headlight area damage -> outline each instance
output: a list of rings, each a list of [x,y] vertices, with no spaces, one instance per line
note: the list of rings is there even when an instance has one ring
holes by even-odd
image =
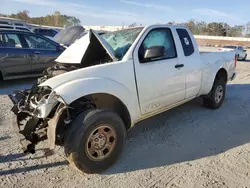
[[[8,95],[14,105],[11,111],[15,114],[15,118],[13,120],[13,126],[15,126],[15,130],[17,131],[20,138],[20,142],[24,153],[35,153],[35,145],[42,141],[48,139],[49,145],[49,149],[53,150],[56,144],[60,145],[63,143],[64,135],[66,131],[68,126],[75,117],[77,115],[80,113],[79,104],[72,104],[69,106],[64,103],[63,99],[52,90],[48,87],[43,87],[33,86],[30,90],[18,91],[13,92],[15,93]],[[89,109],[95,106],[91,102],[86,100],[81,102],[81,108],[85,109]]]
[[[59,103],[58,99],[60,98],[48,87],[38,87],[34,86],[32,89],[28,90],[20,91],[16,91],[12,94],[8,95],[14,105],[11,111],[16,115],[15,120],[13,120],[13,126],[18,126],[18,133],[20,137],[20,141],[23,149],[25,153],[29,152],[30,153],[35,153],[35,145],[39,142],[43,140],[47,139],[48,135],[47,136],[48,128],[48,123],[53,113],[52,110]]]

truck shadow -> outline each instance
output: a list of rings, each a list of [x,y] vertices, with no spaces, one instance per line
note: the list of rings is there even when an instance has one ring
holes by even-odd
[[[198,106],[202,103],[200,99],[196,99],[186,104],[135,125],[128,133],[128,137],[124,151],[117,163],[109,170],[103,174],[115,174],[170,165],[178,163],[186,162],[219,154],[236,147],[250,142],[250,128],[249,124],[250,116],[250,84],[245,85],[229,85],[227,95],[225,102],[221,108],[217,110],[211,110]]]
[[[40,165],[29,166],[17,168],[9,169],[0,171],[0,176],[3,175],[18,174],[18,173],[34,171],[35,170],[46,169],[55,167],[59,166],[63,166],[68,164],[69,163],[65,160],[66,161],[61,161],[52,163],[48,163]],[[15,161],[23,161],[25,164],[27,161],[34,160],[42,160],[40,159],[47,157],[45,155],[30,158],[30,156],[28,153],[27,155],[23,153],[18,153],[14,154],[11,154],[3,156],[4,155],[0,155],[0,164],[3,163],[10,164]],[[37,152],[39,150],[38,148]]]
[[[66,165],[69,163],[66,161],[61,161],[59,162],[50,163],[46,164],[38,165],[22,168],[17,168],[8,170],[0,171],[0,176],[14,174],[22,173],[24,172],[28,172],[36,170],[45,169],[59,166]]]

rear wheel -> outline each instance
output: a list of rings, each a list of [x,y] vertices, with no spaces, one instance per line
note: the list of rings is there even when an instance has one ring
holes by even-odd
[[[3,77],[1,71],[0,72],[0,81],[4,80],[3,79]]]
[[[245,61],[247,57],[247,53],[243,59]]]
[[[103,171],[107,169],[112,165],[113,165],[118,158],[120,153],[121,153],[125,142],[126,132],[125,126],[122,120],[116,113],[105,110],[91,110],[79,114],[73,122],[71,130],[68,131],[64,144],[65,149],[65,153],[68,158],[69,162],[75,166],[79,171],[87,173],[98,173]]]
[[[237,58],[237,60],[240,60],[240,57],[238,53]]]
[[[225,98],[226,90],[226,83],[224,79],[219,79],[218,77],[215,81],[211,91],[208,96],[207,96],[203,98],[203,103],[205,107],[213,109],[218,109],[223,103]]]

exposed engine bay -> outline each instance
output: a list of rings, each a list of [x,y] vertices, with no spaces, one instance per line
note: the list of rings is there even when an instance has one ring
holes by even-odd
[[[15,114],[15,118],[13,124],[18,127],[18,131],[20,138],[21,145],[24,152],[35,153],[35,145],[39,142],[47,139],[49,131],[48,127],[49,123],[54,122],[54,126],[50,126],[54,129],[52,134],[50,130],[51,136],[48,141],[52,141],[52,146],[49,148],[53,148],[57,139],[58,145],[63,139],[63,135],[59,135],[64,133],[66,127],[77,114],[79,105],[72,104],[69,106],[65,105],[62,100],[60,102],[60,96],[56,96],[49,86],[39,87],[39,84],[53,77],[67,72],[72,71],[77,69],[77,67],[70,65],[62,65],[58,64],[53,67],[49,68],[44,72],[44,76],[38,79],[37,83],[33,85],[31,89],[23,90],[16,91],[9,95],[9,97],[12,101],[14,105],[11,111]],[[90,108],[94,106],[91,102],[86,100],[81,102],[82,108]],[[59,126],[62,130],[55,130]],[[56,140],[55,135],[58,135]],[[60,123],[60,126],[56,125]]]

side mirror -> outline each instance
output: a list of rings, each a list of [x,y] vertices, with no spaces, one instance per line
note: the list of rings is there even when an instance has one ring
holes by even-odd
[[[165,47],[163,46],[153,46],[147,49],[146,50],[144,54],[144,60],[149,60],[154,58],[158,58],[164,56],[165,54]]]
[[[246,52],[248,50],[245,49],[242,51]]]

